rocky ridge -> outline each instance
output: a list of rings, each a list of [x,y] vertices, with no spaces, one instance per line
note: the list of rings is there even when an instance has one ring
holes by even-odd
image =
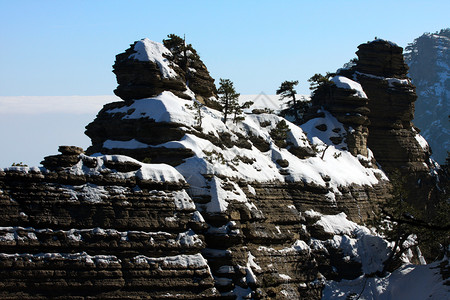
[[[184,66],[174,58],[174,50],[149,40],[135,43],[125,54],[118,54],[114,70],[119,84],[116,93],[126,101],[106,104],[86,130],[93,144],[85,153],[77,147],[60,147],[61,154],[45,158],[42,168],[13,167],[0,170],[2,213],[0,220],[0,264],[5,271],[0,296],[11,299],[56,297],[77,299],[108,298],[201,298],[320,299],[325,280],[354,279],[363,274],[376,274],[389,252],[386,242],[355,222],[363,222],[387,196],[388,186],[385,174],[377,168],[370,147],[371,97],[362,82],[343,74],[334,80],[334,98],[317,100],[315,115],[299,127],[276,115],[264,113],[249,114],[238,124],[222,123],[220,112],[206,106],[197,111],[191,103],[207,98],[214,102],[213,94],[197,94],[185,80]],[[378,76],[403,74],[402,66],[390,70],[367,64]],[[409,90],[399,89],[400,98],[410,100]],[[288,128],[281,132],[278,126],[283,120]],[[154,78],[144,83],[135,82],[139,78]],[[379,55],[387,57],[393,53],[389,49]],[[379,63],[397,60],[381,57]]]

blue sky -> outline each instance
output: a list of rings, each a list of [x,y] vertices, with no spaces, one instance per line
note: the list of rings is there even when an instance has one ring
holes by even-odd
[[[187,41],[197,49],[214,78],[231,78],[240,94],[255,94],[262,91],[272,95],[283,80],[300,80],[299,93],[309,93],[307,79],[315,73],[335,70],[354,57],[359,44],[377,37],[391,40],[404,47],[424,32],[433,32],[449,26],[450,1],[284,1],[130,1],[98,1],[0,0],[0,96],[97,95],[111,94],[116,85],[115,78],[111,71],[115,55],[123,51],[136,40],[146,37],[159,42],[170,33],[187,36]]]
[[[20,161],[37,167],[44,156],[57,153],[58,145],[66,144],[87,147],[91,142],[83,133],[86,125],[95,118],[101,99],[85,109],[78,108],[84,105],[64,97],[62,106],[53,98],[16,98],[5,98],[5,96],[34,96],[111,95],[117,84],[112,69],[115,55],[127,49],[131,43],[145,37],[161,42],[169,33],[184,35],[199,53],[214,78],[228,78],[233,81],[238,92],[242,94],[273,94],[283,80],[299,80],[298,93],[309,94],[308,78],[315,74],[335,70],[354,57],[358,45],[376,37],[391,40],[404,47],[425,32],[434,32],[449,26],[450,0],[422,1],[383,1],[214,1],[210,1],[92,0],[65,1],[57,0],[0,0],[0,141],[0,168]],[[34,99],[39,102],[40,109],[30,103]]]

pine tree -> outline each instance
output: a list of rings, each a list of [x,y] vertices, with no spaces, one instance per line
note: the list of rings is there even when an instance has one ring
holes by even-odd
[[[298,80],[294,80],[296,81],[286,81],[282,82],[280,86],[276,92],[276,94],[281,96],[279,100],[282,100],[286,98],[292,98],[292,106],[296,108],[296,98],[295,96],[297,92],[294,88],[298,84]]]
[[[242,104],[242,105],[237,102],[235,102],[232,108],[233,114],[234,114],[233,121],[236,125],[237,122],[245,119],[243,115],[243,110],[249,108],[250,108],[253,103],[252,101],[247,101]]]
[[[200,59],[196,51],[191,44],[186,44],[185,37],[181,38],[180,36],[173,34],[169,34],[167,39],[164,39],[163,42],[164,46],[170,50],[174,56],[174,62],[182,68],[185,73],[186,81],[186,85],[189,86],[189,82],[192,75],[189,70],[189,65],[192,65],[194,61]]]
[[[337,74],[328,72],[327,71],[326,75],[323,75],[319,73],[314,74],[309,80],[308,78],[308,82],[310,82],[310,90],[316,91],[319,87],[327,86],[326,87],[330,86],[334,84],[331,80],[329,79]]]
[[[240,95],[239,93],[236,93],[233,83],[230,79],[222,79],[221,77],[219,84],[218,93],[222,111],[224,116],[223,119],[224,123],[226,123],[229,114],[233,112],[238,104],[238,99]]]
[[[195,110],[196,112],[195,119],[197,122],[197,126],[201,129],[203,117],[202,113],[202,109],[204,105],[198,101],[197,100],[193,100],[193,104],[191,105],[187,105],[185,106],[189,109]]]
[[[282,120],[277,123],[276,127],[271,130],[270,135],[274,141],[274,142],[278,147],[283,148],[287,146],[287,142],[286,141],[287,137],[287,133],[291,130],[285,121],[286,120]]]

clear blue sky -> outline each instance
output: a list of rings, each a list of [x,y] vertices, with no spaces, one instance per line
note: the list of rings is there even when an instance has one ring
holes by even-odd
[[[186,34],[187,40],[199,53],[214,78],[230,78],[240,94],[273,94],[283,80],[299,80],[298,93],[309,94],[307,79],[316,73],[334,71],[355,56],[358,45],[378,37],[391,40],[404,47],[425,32],[433,32],[449,26],[450,0],[422,1],[411,0],[367,1],[282,1],[224,1],[210,0],[206,1],[96,0],[0,0],[0,96],[34,96],[111,95],[117,84],[111,71],[115,56],[128,48],[131,43],[145,37],[161,42],[169,33]],[[61,104],[50,97],[39,98],[38,106],[29,104],[32,98],[3,99],[0,103],[0,168],[22,161],[36,167],[44,156],[57,153],[58,146],[64,144],[88,147],[91,141],[83,134],[85,126],[94,119],[98,110],[85,104],[80,113],[80,104],[69,97],[61,99]]]
[[[296,79],[300,81],[298,93],[309,93],[307,79],[315,73],[334,71],[353,57],[358,45],[376,37],[391,40],[403,47],[425,32],[433,32],[449,26],[450,0],[424,1],[334,1],[148,1],[131,0],[127,1],[98,1],[0,0],[0,96],[100,95],[111,94],[116,85],[115,77],[111,71],[115,55],[123,51],[136,40],[146,37],[159,42],[170,33],[181,35],[186,34],[187,39],[198,51],[214,78],[231,78],[240,94],[256,94],[262,91],[272,95],[282,81]]]

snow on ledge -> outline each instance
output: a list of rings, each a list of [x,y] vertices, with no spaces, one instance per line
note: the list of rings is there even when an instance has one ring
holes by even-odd
[[[21,258],[26,259],[30,261],[55,260],[66,260],[83,262],[87,264],[120,264],[121,261],[116,256],[110,255],[96,255],[92,256],[84,252],[79,253],[49,253],[29,254],[31,253],[12,254],[0,253],[0,259],[16,259]]]
[[[69,172],[76,175],[100,175],[102,170],[107,169],[105,165],[105,161],[122,162],[129,162],[142,166],[135,171],[125,172],[127,173],[118,172],[112,173],[112,175],[121,178],[127,178],[136,177],[143,180],[150,180],[158,182],[185,182],[184,177],[172,166],[165,164],[146,164],[125,155],[109,155],[95,154],[92,156],[87,156],[81,153],[79,162],[68,170]],[[96,160],[97,162],[96,167],[90,168],[83,164],[83,160]]]
[[[180,266],[184,268],[203,268],[208,267],[207,261],[203,257],[201,254],[187,255],[183,254],[183,255],[172,256],[160,257],[156,258],[152,257],[148,257],[143,255],[139,255],[133,258],[133,261],[137,264],[153,264],[162,263],[162,265],[167,267],[174,266]]]
[[[389,251],[388,243],[384,239],[372,232],[366,227],[355,223],[347,219],[346,214],[342,212],[335,215],[326,215],[310,210],[305,213],[311,216],[321,218],[314,224],[323,228],[324,231],[333,235],[333,237],[325,241],[322,241],[313,239],[310,246],[313,248],[326,248],[327,245],[333,248],[342,250],[344,255],[353,261],[361,263],[362,267],[362,271],[366,274],[372,274],[383,269],[383,263],[389,255]]]
[[[330,80],[335,83],[338,88],[348,89],[355,90],[355,92],[354,96],[361,98],[367,99],[368,98],[364,91],[363,91],[362,87],[359,83],[352,80],[346,77],[338,75],[339,76],[335,76]]]
[[[343,212],[335,215],[320,215],[321,219],[316,222],[316,224],[322,226],[325,232],[331,233],[339,235],[341,234],[350,235],[358,228],[357,224],[347,219],[347,215]]]
[[[425,139],[424,137],[417,133],[415,136],[416,141],[417,141],[422,148],[423,150],[428,151],[429,147],[428,143]]]
[[[12,167],[0,168],[0,172],[4,172],[9,171],[25,173],[42,173],[48,171],[43,167],[38,167],[20,166],[10,166]]]
[[[148,38],[144,38],[137,42],[134,47],[135,53],[129,56],[129,58],[134,59],[141,61],[150,61],[157,64],[159,67],[160,71],[164,78],[177,78],[177,73],[170,67],[170,61],[162,55],[172,56],[172,54],[163,44],[149,40]]]

